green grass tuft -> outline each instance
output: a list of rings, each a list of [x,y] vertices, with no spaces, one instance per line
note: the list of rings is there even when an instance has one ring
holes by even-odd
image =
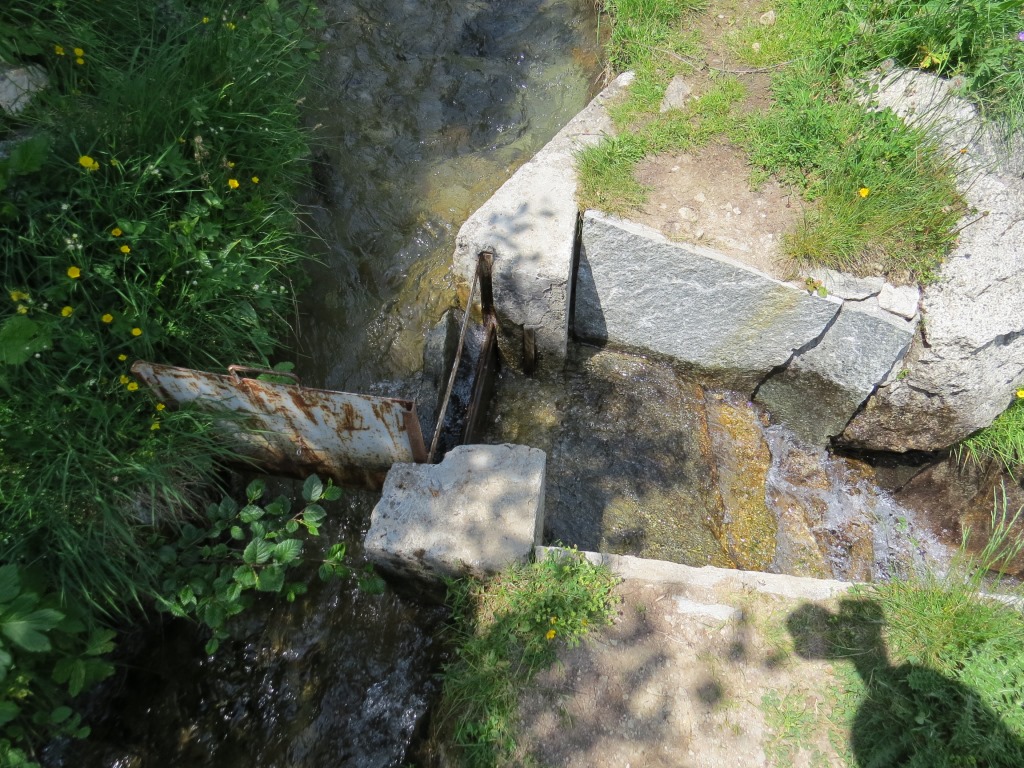
[[[1010,406],[994,420],[992,424],[963,440],[956,448],[957,454],[961,460],[968,459],[980,463],[993,459],[998,460],[1014,478],[1024,465],[1024,397],[1018,395]]]

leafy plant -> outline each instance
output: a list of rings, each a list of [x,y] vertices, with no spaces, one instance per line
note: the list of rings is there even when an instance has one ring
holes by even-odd
[[[464,765],[478,767],[510,764],[515,750],[515,716],[518,692],[529,685],[536,672],[554,662],[557,645],[576,646],[592,627],[610,623],[614,613],[613,586],[618,582],[607,569],[592,564],[579,552],[550,550],[546,558],[528,565],[512,566],[486,583],[472,579],[449,582],[448,603],[452,611],[452,627],[458,645],[456,661],[445,667],[441,719],[446,739],[456,746]]]
[[[1015,477],[1024,463],[1024,388],[1017,392],[1011,405],[988,426],[968,437],[959,443],[955,450],[959,460],[969,460],[979,463],[992,459],[999,461],[1011,476]]]
[[[211,655],[228,635],[227,622],[250,606],[252,592],[283,594],[290,603],[308,590],[304,581],[288,581],[288,571],[309,558],[303,558],[303,535],[317,536],[327,514],[320,502],[338,499],[342,492],[329,481],[326,485],[315,474],[304,482],[302,494],[306,506],[293,514],[291,500],[284,495],[262,506],[258,503],[265,495],[265,483],[257,478],[247,487],[247,504],[241,508],[230,497],[208,507],[203,525],[185,524],[176,540],[159,546],[157,553],[166,574],[157,606],[175,616],[193,617],[213,631],[205,651]],[[322,580],[348,577],[352,573],[344,563],[345,543],[335,543],[329,547],[317,571]],[[360,577],[361,586],[367,591],[380,591],[381,581],[368,569]]]
[[[0,762],[4,765],[31,765],[29,757],[39,743],[57,736],[84,738],[90,733],[69,705],[72,698],[113,673],[114,669],[105,656],[113,650],[114,631],[102,628],[89,628],[80,610],[63,602],[54,594],[44,592],[46,580],[38,569],[22,569],[12,563],[0,567],[0,735]]]

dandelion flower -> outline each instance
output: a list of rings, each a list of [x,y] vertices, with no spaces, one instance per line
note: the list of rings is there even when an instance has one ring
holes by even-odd
[[[80,48],[81,47],[77,47],[73,49],[73,52],[76,57],[81,57],[85,55],[84,49]]]
[[[143,332],[141,328],[137,327],[133,327],[131,330],[131,335],[135,337],[141,336]]]
[[[204,24],[208,24],[210,21],[210,17],[206,16],[205,15],[202,19],[202,23]]]
[[[226,164],[229,169],[235,167],[236,163],[232,161],[228,161]]]
[[[21,291],[16,290],[12,290],[9,294],[12,301],[17,302],[28,300],[30,297],[28,293]]]
[[[230,31],[232,31],[236,29],[236,25],[232,22],[226,22],[224,26]]]
[[[1018,389],[1015,394],[1018,399],[1024,399],[1024,389]]]
[[[68,268],[66,273],[68,277],[72,279],[76,279],[80,278],[81,274],[81,269],[76,266],[72,266]]]
[[[230,189],[236,189],[239,187],[239,183],[237,179],[229,178],[227,183]]]
[[[54,45],[54,51],[56,55],[61,56],[65,56],[65,51],[62,45],[56,44],[58,45]]]
[[[74,308],[68,305],[61,308],[61,316],[66,318],[71,316],[74,312]]]
[[[88,155],[81,155],[78,160],[79,164],[87,170],[90,171],[94,171],[98,170],[100,166],[99,163]]]
[[[82,57],[76,57],[75,61],[77,65],[84,65],[86,60]]]
[[[253,184],[257,184],[261,181],[260,180],[258,176],[252,176],[251,180]]]
[[[126,361],[127,359],[127,355],[122,353],[118,355],[117,359],[122,362]]]
[[[557,633],[555,629],[550,629],[546,632],[545,636],[548,641],[553,640]]]
[[[114,319],[113,315],[109,313],[105,313],[105,314],[101,316],[101,320],[104,324],[108,324],[112,323]]]
[[[160,424],[158,421],[154,421],[150,426],[150,430],[155,430],[153,431],[160,429]]]
[[[124,374],[120,375],[119,380],[122,385],[126,385],[130,383],[131,382],[131,378]]]
[[[870,189],[866,187],[861,187],[858,191],[859,196],[862,198],[868,197],[870,193]]]
[[[155,407],[155,410],[159,412],[165,410],[166,406],[164,403],[157,403]]]
[[[133,392],[138,390],[139,386],[137,382],[132,381],[126,385],[126,390]]]
[[[19,304],[16,309],[17,313],[21,315],[24,315],[28,313],[28,307],[25,305]]]
[[[126,255],[131,252],[131,248],[127,245],[122,245],[119,249],[121,253]]]
[[[119,227],[115,227],[111,230],[110,234],[115,237],[120,237],[123,233],[123,232]]]
[[[550,622],[551,624],[555,624],[557,621],[558,620],[556,616],[551,616],[550,618]]]

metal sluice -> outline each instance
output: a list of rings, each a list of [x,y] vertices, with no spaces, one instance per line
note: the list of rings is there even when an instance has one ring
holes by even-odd
[[[497,334],[491,279],[493,254],[481,251],[457,347],[429,452],[425,446],[414,401],[302,387],[297,376],[284,372],[232,365],[227,376],[137,360],[130,370],[170,407],[193,406],[224,417],[218,424],[238,456],[269,473],[294,476],[325,475],[346,486],[379,489],[391,464],[435,461],[449,405],[463,355],[475,292],[480,286],[483,339],[474,372],[471,393],[461,433],[461,444],[474,440],[488,406],[498,365]],[[294,383],[283,384],[273,378],[290,378]]]

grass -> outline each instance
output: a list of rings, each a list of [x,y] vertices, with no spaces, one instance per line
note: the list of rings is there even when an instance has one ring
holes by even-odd
[[[265,364],[286,332],[305,244],[297,229],[293,199],[307,149],[298,108],[314,51],[305,29],[318,18],[312,4],[218,0],[200,6],[188,0],[162,2],[47,3],[13,0],[0,8],[0,59],[43,68],[50,83],[19,116],[0,115],[0,138],[14,148],[0,163],[0,393],[0,561],[44,563],[59,594],[115,614],[158,587],[159,569],[145,545],[154,521],[170,522],[195,507],[198,487],[215,476],[226,451],[214,440],[208,419],[158,404],[141,389],[128,370],[136,358],[221,371],[232,362]]]
[[[927,573],[861,588],[842,600],[835,612],[807,604],[790,614],[786,621],[794,652],[801,657],[832,660],[835,683],[825,691],[822,703],[812,713],[802,695],[767,695],[762,705],[773,734],[770,752],[776,765],[790,765],[800,752],[814,765],[825,743],[849,765],[959,766],[1018,766],[1024,763],[1024,618],[1018,606],[978,594],[982,588],[997,589],[1002,567],[1019,554],[1023,544],[1008,534],[1021,513],[1009,515],[1003,504],[992,517],[994,534],[981,554],[969,556],[965,546],[947,575]],[[1008,593],[1020,600],[1018,588]]]
[[[575,647],[591,628],[609,623],[613,615],[612,590],[617,580],[606,569],[592,564],[576,552],[560,553],[551,550],[546,559],[522,566],[513,566],[487,582],[471,580],[450,583],[448,603],[452,611],[452,628],[456,641],[456,660],[445,667],[443,692],[436,729],[441,739],[454,747],[458,763],[469,768],[514,765],[516,757],[516,716],[519,696],[537,673],[554,662],[558,646]]]
[[[643,207],[647,193],[634,177],[635,166],[643,159],[664,152],[689,152],[711,140],[731,141],[749,154],[754,185],[772,176],[799,190],[810,205],[805,219],[785,238],[784,252],[800,265],[829,267],[859,274],[882,273],[895,282],[932,282],[967,209],[956,188],[953,165],[922,131],[911,129],[889,112],[866,112],[851,85],[886,60],[957,79],[961,94],[977,103],[984,114],[1015,128],[1024,114],[1024,46],[1016,37],[1024,25],[1020,3],[941,0],[931,3],[866,0],[779,0],[771,5],[776,22],[762,25],[755,15],[723,33],[723,42],[740,63],[772,72],[771,105],[762,113],[745,117],[736,110],[739,100],[731,102],[725,115],[710,113],[695,99],[682,111],[692,130],[652,142],[651,126],[672,120],[657,113],[665,87],[672,76],[707,69],[716,92],[716,71],[703,65],[701,43],[692,33],[701,5],[649,0],[639,5],[610,3],[605,6],[613,27],[608,53],[615,69],[635,68],[638,78],[625,102],[612,110],[620,134],[580,153],[578,164],[581,180],[580,203],[623,215]]]
[[[1017,392],[1013,403],[988,426],[963,440],[955,449],[959,459],[982,463],[993,459],[1001,463],[1005,470],[1014,478],[1024,464],[1024,389]]]

